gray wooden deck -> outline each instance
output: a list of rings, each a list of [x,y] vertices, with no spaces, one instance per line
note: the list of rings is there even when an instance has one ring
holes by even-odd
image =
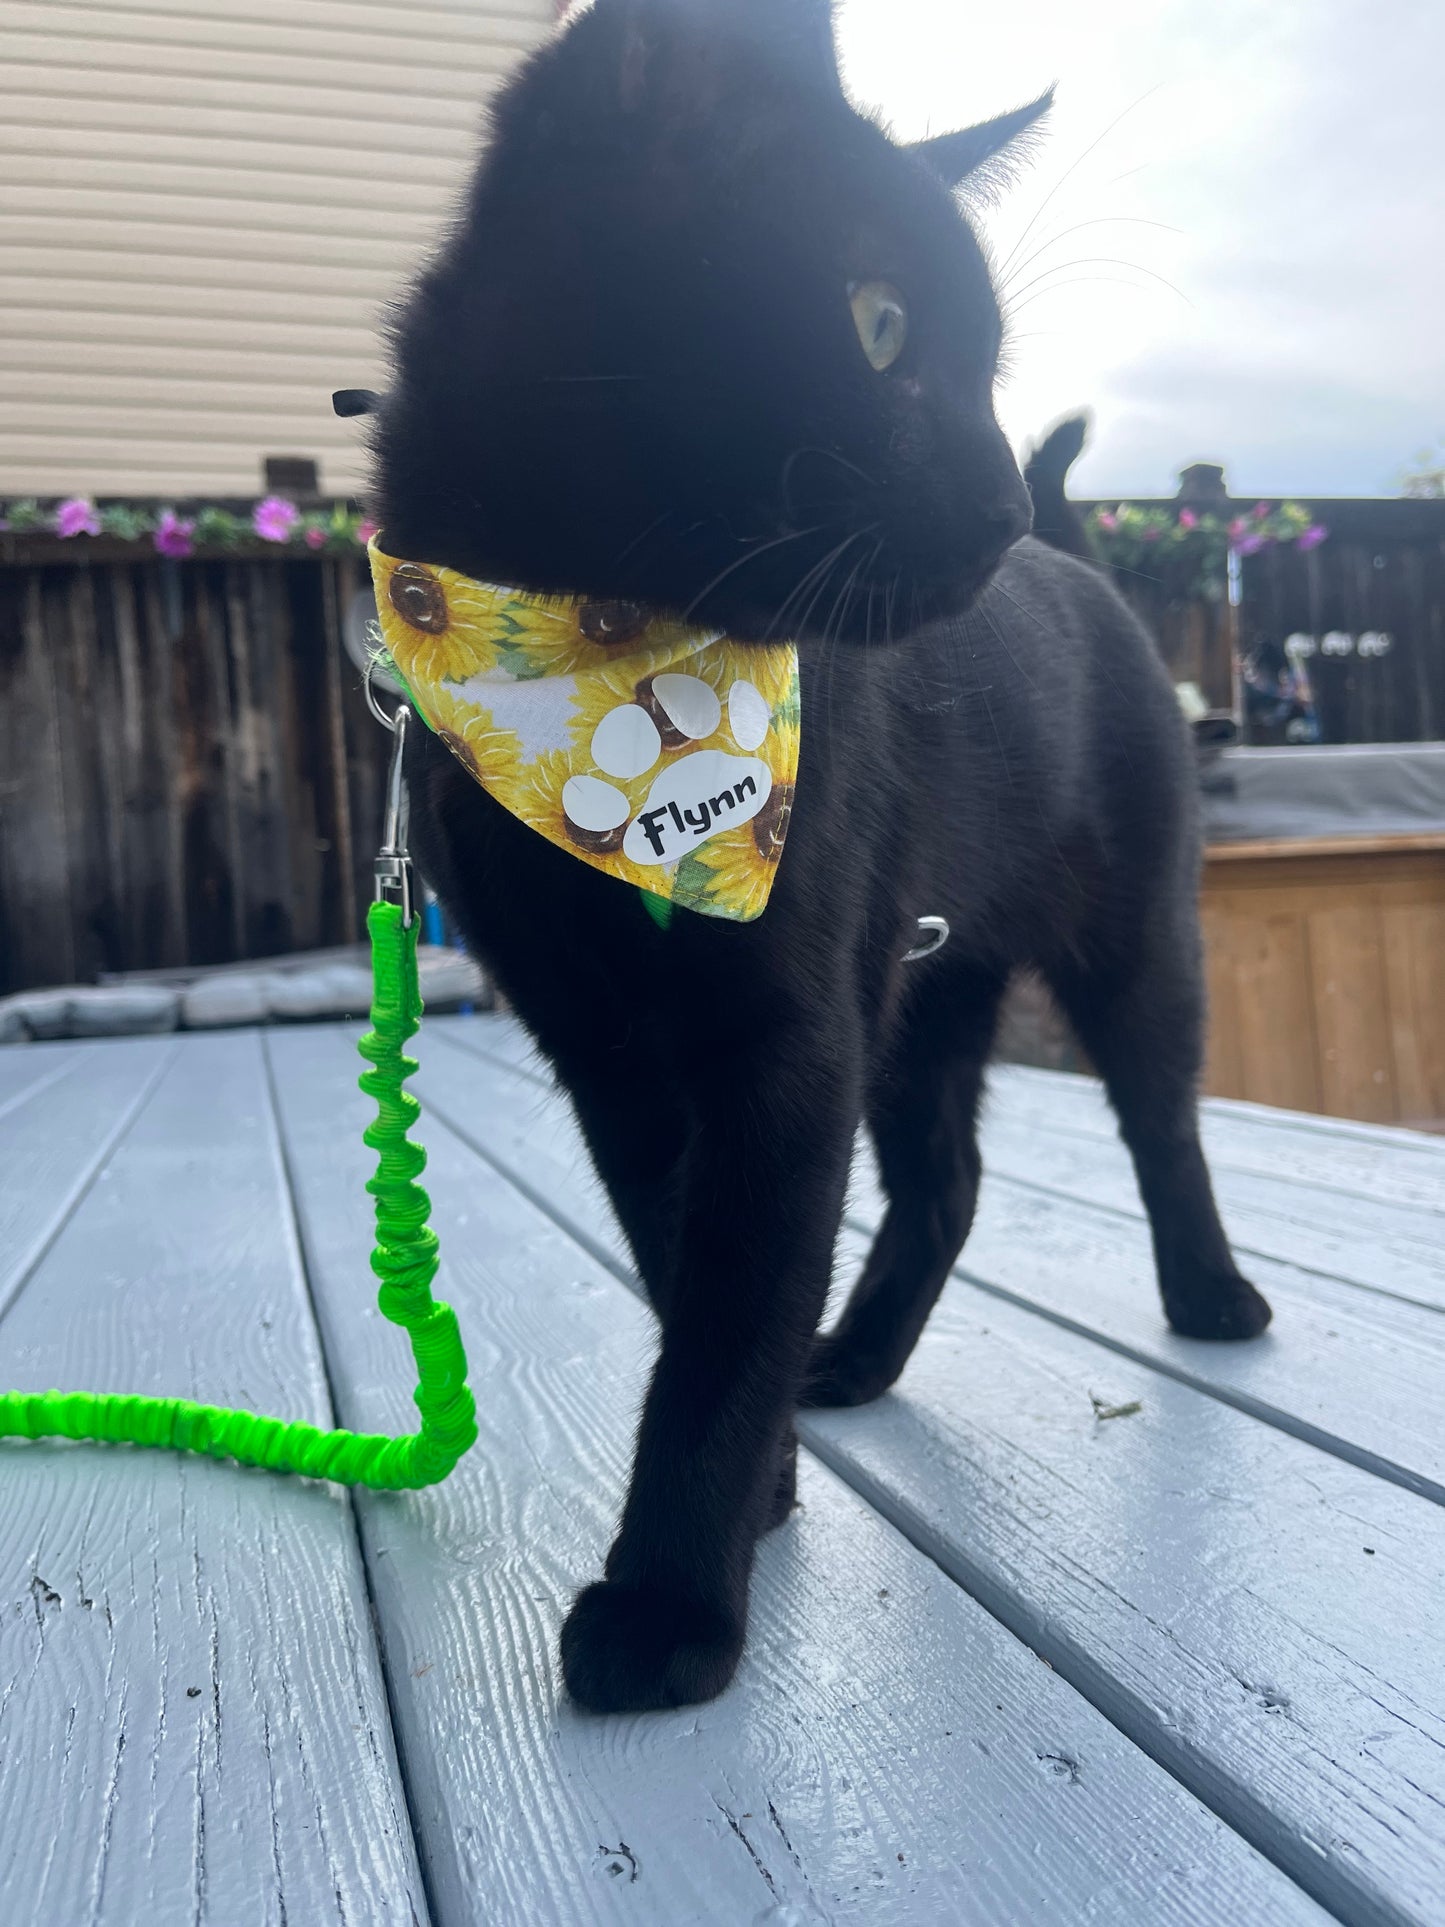
[[[1207,1132],[1228,1225],[1277,1312],[1258,1346],[1219,1350],[1170,1337],[1155,1306],[1146,1232],[1125,1159],[1091,1083],[1033,1072],[998,1072],[987,1126],[985,1199],[964,1259],[896,1393],[865,1411],[807,1417],[800,1512],[762,1548],[749,1656],[724,1699],[674,1714],[594,1721],[560,1697],[554,1642],[571,1591],[597,1570],[620,1499],[651,1329],[565,1110],[503,1019],[430,1020],[419,1053],[445,1293],[460,1309],[479,1400],[481,1442],[446,1486],[421,1495],[372,1496],[129,1449],[0,1445],[0,1919],[29,1927],[470,1923],[989,1923],[1442,1922],[1445,1900],[1445,1142],[1214,1103]],[[412,1417],[406,1347],[373,1306],[353,1026],[24,1047],[0,1053],[0,1386],[163,1391],[366,1428],[406,1429]],[[861,1161],[839,1264],[846,1282],[879,1206]]]

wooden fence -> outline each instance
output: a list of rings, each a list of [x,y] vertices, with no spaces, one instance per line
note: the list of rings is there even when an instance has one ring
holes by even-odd
[[[1323,743],[1434,741],[1445,735],[1445,500],[1333,498],[1302,503],[1330,531],[1327,541],[1305,552],[1291,544],[1273,545],[1241,560],[1238,604],[1177,595],[1166,580],[1139,573],[1117,574],[1116,585],[1154,636],[1175,680],[1195,682],[1213,709],[1235,708],[1235,657],[1258,655],[1282,665],[1287,647],[1305,663]],[[1254,500],[1223,497],[1193,502],[1227,519],[1248,515]],[[1192,498],[1138,499],[1133,506],[1174,511]]]
[[[11,539],[0,563],[0,992],[51,983],[93,980],[100,972],[231,961],[354,940],[363,927],[389,740],[367,712],[358,674],[341,647],[341,615],[364,577],[363,558],[246,556],[173,562],[93,538],[83,561],[69,544]]]
[[[389,741],[366,711],[358,674],[341,645],[341,617],[365,578],[363,558],[256,553],[172,562],[99,537],[77,543],[0,536],[0,993],[116,971],[232,961],[349,941],[361,936]],[[1274,547],[1244,561],[1241,603],[1182,601],[1142,576],[1121,582],[1179,678],[1197,681],[1212,705],[1230,707],[1234,648],[1314,644],[1307,661],[1325,741],[1422,740],[1445,734],[1445,501],[1315,502],[1331,538],[1310,553]]]
[[[1291,545],[1271,547],[1243,560],[1239,624],[1241,650],[1278,650],[1299,637],[1324,743],[1434,741],[1445,735],[1445,500],[1326,500],[1307,504],[1331,532],[1326,542],[1304,554]]]

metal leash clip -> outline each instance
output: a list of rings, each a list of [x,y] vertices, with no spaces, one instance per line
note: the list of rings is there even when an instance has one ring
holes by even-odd
[[[408,848],[409,798],[404,771],[404,755],[411,708],[404,701],[389,715],[376,700],[369,668],[366,681],[366,698],[374,716],[393,733],[393,747],[388,771],[382,845],[374,861],[374,900],[399,902],[403,915],[403,928],[410,928],[415,914],[412,867]]]
[[[901,961],[908,962],[921,960],[934,954],[947,942],[950,935],[950,927],[946,919],[940,916],[933,915],[920,917],[916,920],[920,940],[903,953]]]

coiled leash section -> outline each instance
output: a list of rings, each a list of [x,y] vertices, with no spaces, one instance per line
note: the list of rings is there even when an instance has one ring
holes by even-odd
[[[402,759],[410,710],[405,704],[391,717],[376,711],[394,734],[383,845],[376,862],[376,896],[368,915],[373,973],[372,1027],[357,1046],[369,1066],[358,1081],[378,1110],[363,1139],[377,1155],[377,1170],[366,1186],[375,1203],[376,1242],[371,1259],[382,1314],[409,1334],[417,1373],[418,1431],[402,1438],[334,1430],[176,1398],[58,1391],[0,1394],[0,1437],[54,1438],[160,1447],[377,1490],[417,1489],[443,1480],[477,1437],[475,1410],[458,1323],[452,1307],[433,1299],[431,1288],[439,1262],[438,1241],[429,1224],[430,1200],[419,1182],[426,1152],[408,1136],[421,1108],[404,1086],[418,1065],[403,1049],[418,1029],[422,1010],[417,971],[418,922],[414,911]]]

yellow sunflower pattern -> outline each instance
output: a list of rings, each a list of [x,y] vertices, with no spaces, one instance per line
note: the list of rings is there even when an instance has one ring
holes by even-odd
[[[520,820],[591,867],[703,914],[747,921],[763,913],[777,871],[791,814],[799,752],[798,668],[793,645],[747,646],[650,615],[628,603],[541,597],[480,583],[445,568],[391,558],[373,541],[369,548],[379,616],[386,647],[423,717],[479,783]]]

